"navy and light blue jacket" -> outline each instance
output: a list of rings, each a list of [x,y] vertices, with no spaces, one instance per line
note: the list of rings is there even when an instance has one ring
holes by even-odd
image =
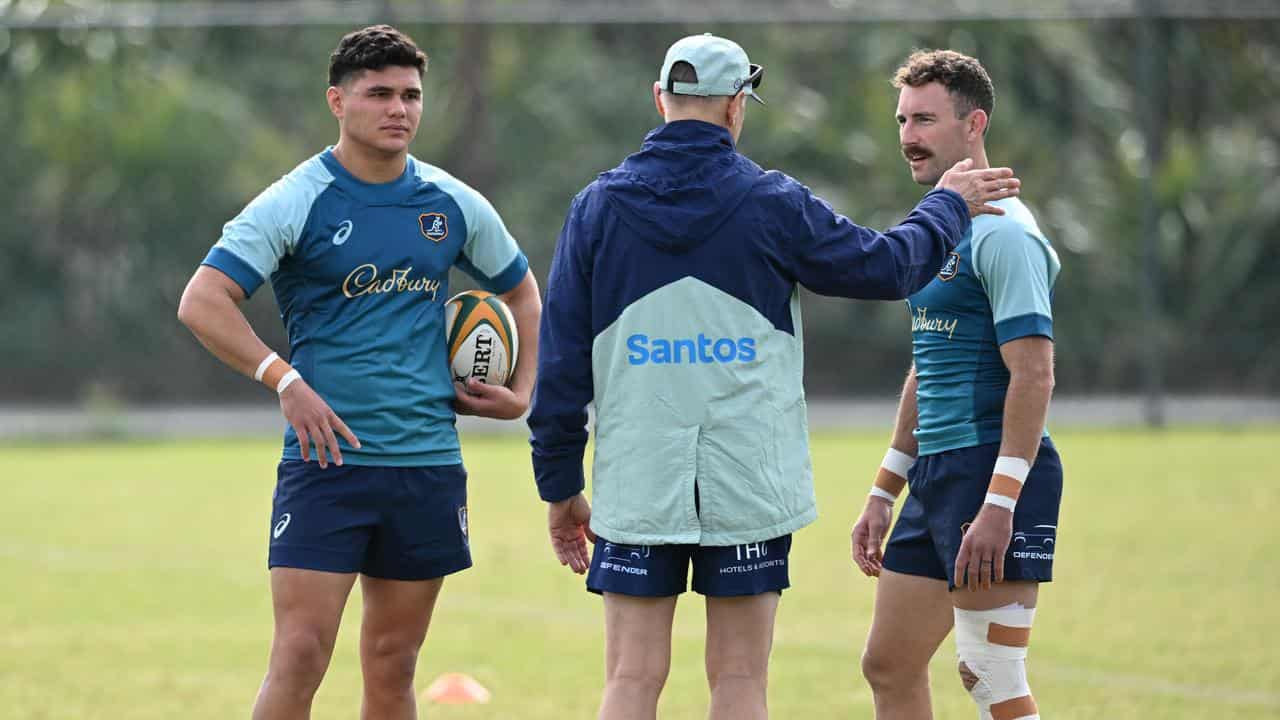
[[[203,262],[234,279],[249,296],[269,277],[290,339],[290,363],[358,437],[363,447],[354,450],[339,436],[345,463],[380,466],[428,466],[461,463],[452,404],[455,396],[445,348],[444,321],[450,268],[459,266],[492,293],[511,291],[524,278],[529,264],[494,209],[482,195],[441,170],[408,156],[404,174],[390,183],[368,184],[351,175],[328,149],[310,158],[264,191],[222,229],[224,233]],[[285,430],[284,459],[301,459],[297,436],[291,427]]]
[[[529,418],[535,475],[542,499],[556,502],[583,490],[587,406],[594,401],[596,412],[592,529],[601,536],[621,543],[728,545],[765,540],[794,531],[816,518],[802,377],[803,355],[798,287],[849,298],[901,299],[926,285],[970,226],[966,203],[951,191],[930,192],[902,224],[882,234],[855,225],[795,180],[777,171],[767,172],[737,152],[727,129],[697,121],[677,121],[651,132],[638,152],[588,186],[573,201],[555,251],[541,323],[537,385]]]
[[[1027,207],[1016,197],[991,203],[1005,210],[1006,215],[979,215],[933,281],[908,298],[917,386],[918,426],[915,431],[920,456],[1001,441],[1005,398],[1010,378],[999,348],[1007,342],[1034,335],[1053,339],[1051,299],[1061,263]]]

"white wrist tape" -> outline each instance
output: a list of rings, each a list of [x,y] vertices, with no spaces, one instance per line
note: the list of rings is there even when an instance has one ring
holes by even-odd
[[[907,478],[911,467],[915,463],[916,458],[891,447],[887,449],[884,459],[882,460],[881,467],[903,478]]]
[[[1005,475],[1013,478],[1020,483],[1024,483],[1032,466],[1023,457],[1001,456],[998,457],[994,467],[993,473]]]
[[[984,503],[994,505],[1008,510],[1012,512],[1016,509],[1016,500],[1007,496],[990,492],[985,495]]]
[[[895,503],[898,497],[899,496],[893,494],[888,491],[873,485],[870,491],[870,496],[877,497],[887,500],[891,504]]]
[[[1012,511],[1016,508],[1016,504],[1031,467],[1030,463],[1021,457],[999,456],[993,469],[992,477],[984,503],[992,504]]]
[[[870,492],[871,496],[885,499],[891,504],[895,503],[906,484],[911,466],[916,461],[914,457],[890,447],[887,451]]]
[[[299,372],[295,369],[290,369],[281,379],[276,388],[277,393],[283,393],[288,386],[301,377]]]
[[[253,377],[256,382],[261,382],[265,372],[274,360],[279,359],[279,356],[277,352],[272,352],[263,359],[255,371]]]

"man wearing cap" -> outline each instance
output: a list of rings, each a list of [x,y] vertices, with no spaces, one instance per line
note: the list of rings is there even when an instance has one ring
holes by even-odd
[[[640,151],[600,176],[573,200],[555,252],[540,332],[538,380],[529,421],[535,474],[541,498],[548,502],[551,543],[560,562],[587,576],[587,589],[605,597],[606,679],[600,718],[652,718],[669,668],[672,616],[692,564],[692,589],[706,597],[707,629],[706,670],[711,692],[710,718],[765,718],[768,661],[780,592],[787,587],[791,534],[816,519],[803,388],[799,284],[821,294],[870,299],[902,299],[926,285],[967,230],[973,213],[998,212],[984,203],[1017,194],[1017,182],[1007,168],[972,172],[964,162],[947,172],[900,225],[882,233],[857,226],[790,176],[762,169],[737,151],[748,96],[756,100],[763,72],[735,42],[709,35],[687,37],[671,46],[651,92],[665,123],[648,134]],[[587,405],[596,407],[596,441],[593,464],[594,515],[583,493]]]

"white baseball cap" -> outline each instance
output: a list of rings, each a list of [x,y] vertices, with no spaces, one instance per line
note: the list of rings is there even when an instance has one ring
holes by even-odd
[[[755,91],[761,83],[764,71],[762,66],[750,63],[744,50],[733,41],[707,33],[683,38],[672,45],[666,53],[659,80],[661,89],[675,94],[705,96],[736,96],[740,91],[763,105],[764,101]],[[696,82],[671,81],[670,72],[674,64],[684,61],[692,66],[697,78]]]

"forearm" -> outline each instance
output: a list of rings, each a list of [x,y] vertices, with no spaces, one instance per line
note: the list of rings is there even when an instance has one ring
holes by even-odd
[[[538,368],[538,385],[528,418],[531,433],[532,459],[536,482],[542,499],[553,502],[563,500],[581,491],[585,483],[583,465],[588,435],[587,425],[588,419],[587,406],[592,401],[593,391],[589,347],[585,345],[585,339],[579,341],[565,340],[563,346],[557,341],[560,336],[546,330],[544,320],[544,334],[547,340],[541,349]]]
[[[914,436],[918,416],[916,395],[917,380],[913,364],[904,383],[896,418],[894,433],[888,450],[877,472],[869,499],[869,503],[879,498],[891,504],[899,497],[907,486],[908,472],[918,450],[918,444]]]
[[[918,383],[915,368],[913,364],[904,383],[896,417],[895,427],[891,443],[891,447],[901,452],[914,457],[918,454],[918,443],[914,435],[914,431],[918,425],[918,414],[917,395]]]
[[[972,225],[964,202],[956,193],[949,191],[932,191],[923,198],[902,223],[885,231],[885,236],[893,249],[892,256],[895,262],[894,285],[882,299],[903,299],[920,290],[930,283],[947,261],[949,254],[962,239]]]
[[[1011,374],[1004,405],[1002,438],[999,455],[1003,457],[1015,457],[1024,459],[1029,464],[1034,464],[1044,430],[1053,387],[1053,375],[1040,372]]]
[[[539,433],[535,428],[533,435],[535,439],[533,443],[532,462],[536,484],[541,498],[548,502],[557,502],[565,500],[582,491],[585,486],[585,475],[583,467],[586,441],[585,437],[580,441],[568,435],[553,439],[539,438]],[[583,420],[585,428],[585,414]]]
[[[1052,344],[1046,337],[1020,339],[1001,346],[1002,357],[1010,371],[1010,380],[1005,396],[1002,439],[998,458],[994,468],[985,503],[1013,511],[1031,467],[1035,461],[1044,427],[1049,403],[1053,388]]]
[[[511,390],[518,396],[526,399],[531,398],[537,375],[537,360],[539,333],[538,329],[541,320],[542,306],[539,289],[534,275],[530,271],[517,287],[501,297],[510,309],[515,321],[519,345],[516,359],[515,374],[510,383]]]
[[[580,362],[566,362],[561,355],[556,359],[540,358],[538,386],[527,421],[531,432],[532,464],[540,497],[545,501],[556,502],[576,495],[586,485],[583,466],[588,435],[587,425],[588,419],[587,406],[591,398],[590,370],[582,371]],[[544,347],[544,353],[555,347],[553,343]]]
[[[796,279],[807,288],[821,294],[853,298],[890,300],[903,299],[928,284],[943,265],[951,251],[971,225],[963,200],[951,192],[936,191],[927,195],[901,223],[882,232],[859,226],[846,217],[835,213],[825,202],[811,196],[804,207],[803,224],[794,231],[800,240],[793,243],[793,269]]]

